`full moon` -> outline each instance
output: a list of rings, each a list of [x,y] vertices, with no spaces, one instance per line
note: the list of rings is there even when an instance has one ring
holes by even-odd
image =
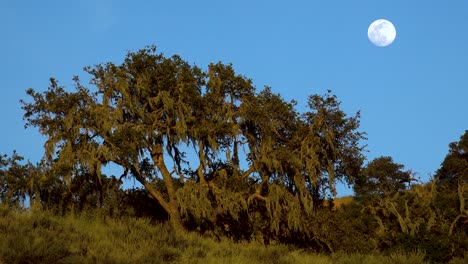
[[[383,19],[378,19],[371,24],[368,29],[368,37],[371,42],[375,45],[379,47],[385,47],[389,45],[395,40],[396,36],[396,30],[394,26],[390,21]]]

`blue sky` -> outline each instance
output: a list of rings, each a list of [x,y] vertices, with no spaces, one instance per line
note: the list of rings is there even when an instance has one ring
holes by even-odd
[[[448,150],[448,144],[459,139],[468,127],[467,107],[468,91],[468,1],[404,0],[380,1],[361,0],[295,1],[216,1],[212,0],[132,1],[89,0],[83,1],[14,1],[2,0],[0,4],[0,51],[3,62],[0,66],[2,128],[0,132],[0,153],[10,154],[14,150],[32,161],[41,159],[43,139],[35,128],[25,130],[19,100],[26,99],[25,90],[31,87],[39,91],[46,90],[49,77],[56,77],[61,84],[72,89],[72,75],[86,76],[82,70],[84,66],[111,61],[115,63],[121,62],[127,52],[153,44],[166,55],[180,54],[185,60],[204,68],[211,62],[233,63],[237,72],[253,79],[255,85],[259,88],[267,85],[288,100],[297,99],[299,109],[304,111],[308,95],[317,93],[324,94],[328,88],[341,99],[343,108],[349,115],[361,110],[361,130],[367,132],[367,156],[369,160],[382,155],[390,156],[418,174],[424,182],[440,165]],[[397,36],[393,44],[384,48],[373,46],[367,38],[367,27],[378,18],[389,19],[396,26]],[[342,188],[341,194],[350,193]]]

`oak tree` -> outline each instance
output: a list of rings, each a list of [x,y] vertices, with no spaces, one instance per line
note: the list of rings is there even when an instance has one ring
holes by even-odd
[[[75,91],[71,92],[60,86],[55,79],[51,79],[49,88],[41,93],[29,88],[27,92],[33,102],[22,101],[27,126],[38,127],[40,132],[46,136],[45,157],[49,174],[62,178],[69,184],[83,171],[98,189],[103,187],[101,168],[111,162],[123,168],[124,174],[120,177],[135,177],[166,212],[173,227],[178,233],[184,230],[184,222],[194,218],[198,224],[216,225],[221,220],[239,221],[240,217],[247,217],[247,224],[255,226],[255,232],[269,231],[279,233],[280,226],[290,230],[306,230],[303,219],[310,216],[316,204],[326,195],[336,195],[335,185],[337,180],[354,183],[363,159],[360,142],[365,137],[359,130],[359,113],[349,118],[340,108],[340,103],[335,96],[330,94],[310,96],[308,104],[309,110],[301,114],[297,112],[295,102],[286,102],[279,94],[275,94],[267,87],[257,92],[250,79],[235,73],[232,65],[210,64],[205,71],[188,63],[177,56],[167,57],[157,53],[155,47],[149,47],[135,52],[129,52],[121,64],[108,63],[84,68],[91,76],[92,89],[88,89],[75,77]],[[232,222],[222,222],[222,226],[227,230],[232,228]],[[268,223],[261,228],[259,222]]]

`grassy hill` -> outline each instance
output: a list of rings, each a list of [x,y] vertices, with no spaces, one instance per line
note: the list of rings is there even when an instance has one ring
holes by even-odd
[[[104,217],[98,214],[75,216],[70,215],[62,217],[54,216],[44,212],[28,212],[0,207],[0,263],[250,263],[362,263],[423,263],[424,252],[415,252],[411,254],[394,254],[387,256],[354,254],[348,255],[343,253],[328,255],[318,255],[302,249],[297,249],[283,245],[275,245],[265,246],[254,243],[237,243],[227,240],[220,241],[190,233],[177,237],[172,233],[168,225],[162,224],[151,224],[148,220],[131,218],[117,220]],[[465,263],[460,259],[455,259],[450,263]]]

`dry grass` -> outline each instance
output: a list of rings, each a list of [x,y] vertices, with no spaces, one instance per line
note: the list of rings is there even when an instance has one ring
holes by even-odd
[[[351,203],[354,201],[354,197],[352,196],[347,196],[343,197],[339,197],[334,199],[333,202],[333,208],[331,209],[335,210],[340,208],[344,205],[346,205]],[[328,207],[329,205],[329,201],[325,201],[324,204],[325,207]]]
[[[0,263],[196,263],[246,263],[250,264],[257,263],[274,264],[321,263],[325,264],[332,263],[424,263],[424,253],[416,252],[410,254],[400,253],[387,256],[356,254],[348,254],[320,255],[291,248],[285,245],[265,246],[254,243],[234,243],[228,240],[218,241],[208,238],[203,238],[193,233],[188,233],[181,237],[176,237],[167,225],[152,225],[147,220],[133,218],[118,220],[95,216],[75,216],[57,217],[41,212],[36,213],[17,211],[9,211],[0,207]]]

